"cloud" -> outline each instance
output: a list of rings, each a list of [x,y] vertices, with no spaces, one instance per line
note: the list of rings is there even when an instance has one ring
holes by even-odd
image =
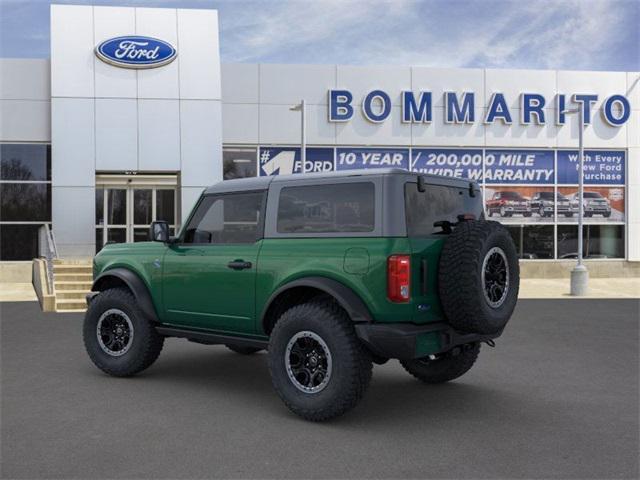
[[[225,11],[225,3],[221,7],[222,45],[224,59],[228,61],[271,61],[298,63],[400,64],[451,67],[508,67],[554,69],[639,69],[638,27],[640,2],[634,1],[589,0],[551,1],[492,1],[474,2],[452,1],[396,2],[386,1],[318,1],[311,3],[279,2],[274,6],[262,9],[263,3],[243,2],[233,11]],[[249,13],[238,13],[239,8]]]
[[[62,2],[179,7],[215,8],[219,10],[222,61],[227,62],[378,64],[419,65],[442,67],[475,67],[608,70],[640,70],[640,0],[634,0],[382,0],[234,0],[62,0]],[[31,57],[48,56],[48,0],[0,0],[0,56]]]

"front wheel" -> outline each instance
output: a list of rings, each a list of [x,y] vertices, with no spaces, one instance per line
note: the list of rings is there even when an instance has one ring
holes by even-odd
[[[332,301],[314,301],[289,308],[278,320],[270,337],[269,352],[269,369],[275,390],[290,410],[307,420],[322,421],[342,415],[356,405],[364,395],[372,375],[372,360],[357,338],[351,321],[344,310]]]
[[[91,360],[97,367],[109,375],[122,377],[134,375],[149,367],[158,358],[164,342],[164,337],[157,333],[152,323],[141,310],[134,296],[128,289],[120,288],[104,290],[92,300],[85,315],[83,330],[84,345]]]
[[[478,356],[480,349],[480,343],[474,343],[460,346],[450,352],[435,356],[418,359],[406,360],[400,362],[407,372],[416,378],[426,383],[432,384],[437,383],[443,383],[457,378],[469,371],[474,364]]]

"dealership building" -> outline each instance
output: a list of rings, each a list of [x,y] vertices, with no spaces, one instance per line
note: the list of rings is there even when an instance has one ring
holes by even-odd
[[[615,260],[623,269],[640,260],[640,72],[468,69],[395,66],[220,64],[217,11],[211,10],[132,8],[55,5],[51,7],[51,59],[0,59],[0,262],[25,262],[42,253],[43,225],[50,228],[60,258],[88,258],[108,242],[146,241],[149,222],[165,219],[177,230],[205,186],[236,177],[390,167],[471,178],[482,185],[487,215],[508,225],[524,262],[555,262],[576,257],[577,247],[579,106],[584,114],[585,173],[585,255],[595,263]],[[303,122],[306,162],[302,165]]]

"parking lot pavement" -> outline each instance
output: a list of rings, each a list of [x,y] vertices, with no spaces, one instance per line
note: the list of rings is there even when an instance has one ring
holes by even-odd
[[[638,478],[639,422],[639,302],[635,300],[520,300],[514,317],[494,350],[484,345],[477,364],[465,377],[444,386],[426,386],[412,379],[395,361],[374,368],[373,382],[361,405],[346,416],[326,424],[306,423],[288,412],[271,388],[265,353],[246,358],[219,346],[207,347],[176,339],[168,340],[159,361],[137,378],[113,379],[93,368],[84,352],[81,339],[81,315],[41,314],[36,303],[0,303],[2,478],[201,478],[206,477],[281,478]]]

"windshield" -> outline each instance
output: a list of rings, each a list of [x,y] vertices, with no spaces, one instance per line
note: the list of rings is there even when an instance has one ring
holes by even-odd
[[[506,191],[504,192],[499,192],[500,197],[504,199],[513,200],[524,200],[522,196],[519,193],[511,191]]]
[[[597,192],[584,192],[583,196],[585,197],[583,198],[604,198]]]
[[[553,200],[553,192],[539,192],[538,194],[540,199],[547,200]]]

